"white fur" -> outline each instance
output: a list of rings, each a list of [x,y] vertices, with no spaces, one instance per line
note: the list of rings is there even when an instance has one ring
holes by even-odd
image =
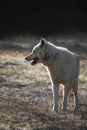
[[[58,110],[58,96],[59,88],[60,84],[62,84],[66,87],[64,87],[63,96],[63,111],[67,111],[67,95],[71,92],[71,88],[72,89],[75,95],[76,103],[76,110],[78,106],[78,96],[77,92],[78,88],[78,83],[79,67],[79,60],[78,56],[67,49],[65,48],[56,46],[49,42],[44,39],[41,39],[40,43],[38,44],[34,47],[32,53],[25,59],[29,61],[32,60],[37,57],[39,58],[38,62],[40,62],[45,65],[47,69],[51,80],[53,91],[53,110],[57,112]]]

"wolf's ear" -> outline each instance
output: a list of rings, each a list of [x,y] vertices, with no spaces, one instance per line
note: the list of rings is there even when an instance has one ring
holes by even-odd
[[[40,47],[42,48],[43,47],[45,43],[45,39],[43,38],[41,38],[40,43]]]

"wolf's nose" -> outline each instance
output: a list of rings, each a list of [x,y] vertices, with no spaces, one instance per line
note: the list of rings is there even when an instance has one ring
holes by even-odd
[[[27,56],[26,58],[25,56],[25,60],[28,60]]]

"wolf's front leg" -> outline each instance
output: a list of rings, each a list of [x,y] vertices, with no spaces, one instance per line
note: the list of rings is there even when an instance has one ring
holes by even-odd
[[[59,89],[58,84],[53,84],[53,110],[54,112],[58,112],[58,95]]]
[[[63,112],[67,112],[67,101],[68,91],[69,85],[67,84],[65,84],[63,97]]]

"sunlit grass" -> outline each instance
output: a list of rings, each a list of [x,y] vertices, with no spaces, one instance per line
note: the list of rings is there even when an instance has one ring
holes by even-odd
[[[25,61],[25,57],[29,52],[24,50],[22,51],[15,51],[9,50],[11,51],[0,51],[0,129],[12,130],[17,129],[26,129],[30,127],[30,126],[35,130],[35,129],[42,130],[52,130],[61,129],[59,130],[66,129],[77,129],[81,130],[87,128],[87,76],[87,60],[86,55],[83,51],[85,57],[80,59],[80,69],[79,84],[79,88],[78,92],[79,96],[79,110],[77,113],[73,112],[73,98],[71,95],[71,101],[68,107],[68,112],[69,113],[65,114],[61,112],[62,100],[62,96],[60,92],[59,97],[59,108],[60,112],[56,113],[52,112],[52,101],[53,95],[52,97],[51,83],[46,70],[44,66],[40,64],[37,65],[33,67],[29,64],[31,63]]]

